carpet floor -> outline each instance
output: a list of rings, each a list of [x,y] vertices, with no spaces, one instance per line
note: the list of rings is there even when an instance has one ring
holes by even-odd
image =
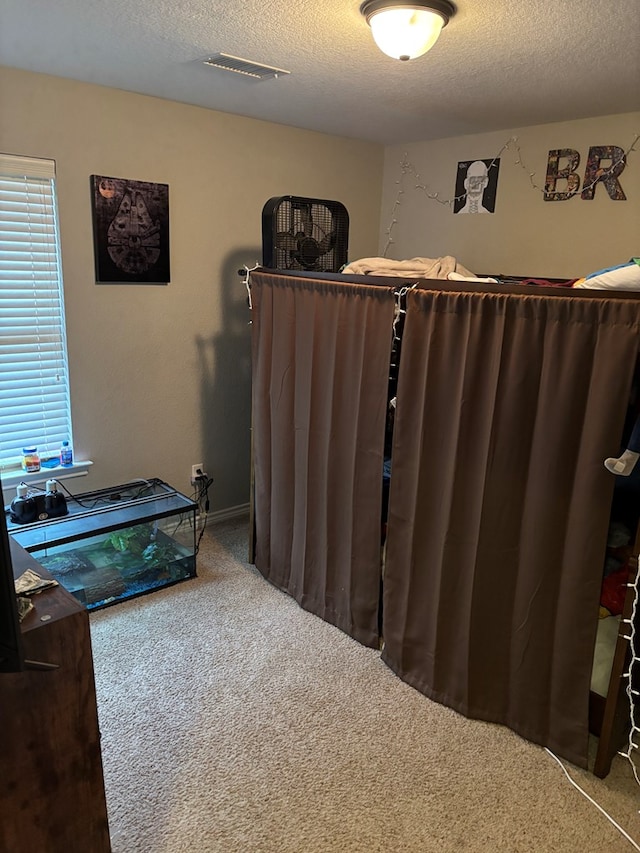
[[[396,677],[374,650],[363,647],[337,629],[301,609],[296,602],[267,583],[247,561],[247,520],[221,522],[205,532],[197,560],[199,577],[90,615],[108,811],[113,853],[406,853],[623,853],[637,848],[568,782],[561,768],[549,754],[503,727],[472,720],[431,701]],[[628,760],[616,756],[610,775],[603,780],[567,764],[571,777],[640,844],[640,791]]]

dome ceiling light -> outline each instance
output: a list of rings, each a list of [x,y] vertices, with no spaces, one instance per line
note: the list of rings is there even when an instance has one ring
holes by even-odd
[[[428,51],[436,42],[442,29],[456,12],[455,6],[448,0],[419,0],[415,2],[403,2],[403,0],[365,0],[359,9],[371,28],[374,40],[382,52],[393,58],[405,61],[419,57]]]

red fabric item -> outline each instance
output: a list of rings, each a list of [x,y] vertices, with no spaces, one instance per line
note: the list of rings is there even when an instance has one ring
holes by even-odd
[[[600,603],[604,607],[613,615],[618,615],[622,613],[623,609],[626,592],[626,586],[628,578],[628,569],[626,565],[619,569],[613,572],[604,579],[602,586]]]

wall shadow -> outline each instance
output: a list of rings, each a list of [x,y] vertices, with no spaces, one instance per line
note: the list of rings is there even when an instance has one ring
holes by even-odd
[[[201,427],[206,471],[214,481],[210,491],[210,511],[214,512],[248,503],[250,492],[251,351],[251,319],[246,288],[238,271],[260,262],[262,252],[260,247],[247,247],[232,251],[223,261],[220,277],[220,331],[209,337],[196,336],[196,342],[200,379]]]

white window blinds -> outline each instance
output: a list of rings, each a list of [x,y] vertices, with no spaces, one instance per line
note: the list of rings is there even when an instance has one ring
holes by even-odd
[[[20,463],[23,447],[36,446],[42,457],[57,455],[62,440],[72,441],[62,279],[55,192],[55,165],[53,161],[0,154],[0,468],[11,468]]]

